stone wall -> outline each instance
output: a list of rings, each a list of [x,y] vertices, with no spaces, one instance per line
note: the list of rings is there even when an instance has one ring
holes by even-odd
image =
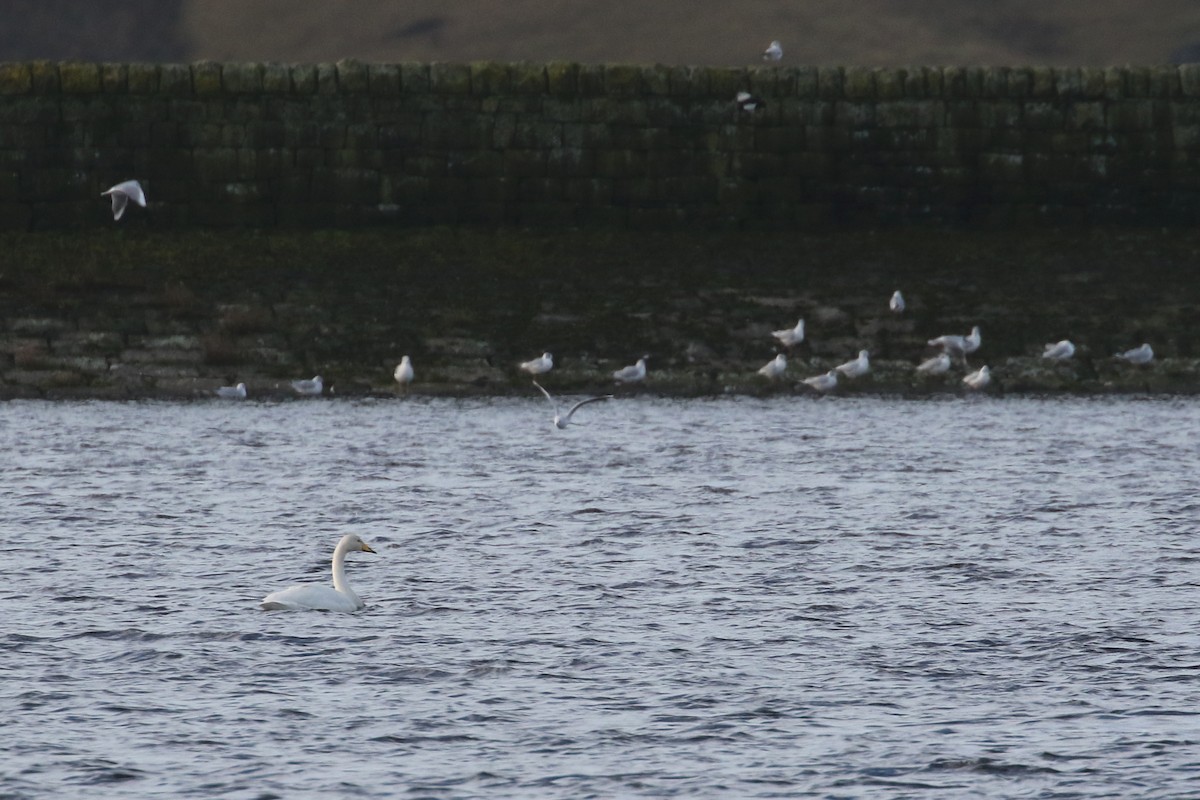
[[[920,221],[978,224],[1108,222],[1194,224],[1200,196],[1200,66],[1094,68],[709,68],[558,63],[368,64],[347,61],[334,64],[114,64],[37,62],[0,64],[0,226],[17,230],[111,225],[98,192],[119,180],[137,176],[146,187],[152,206],[129,214],[123,225],[164,227],[424,225],[441,223],[534,226],[595,225],[649,229],[692,226],[778,229]],[[766,106],[745,114],[733,102],[739,89],[761,96]]]

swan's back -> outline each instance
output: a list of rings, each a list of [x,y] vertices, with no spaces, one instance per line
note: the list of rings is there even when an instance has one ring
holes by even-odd
[[[308,584],[295,586],[269,594],[261,602],[261,609],[266,610],[322,610],[340,612],[354,612],[364,607],[364,603],[355,595],[342,592],[328,586],[316,584]]]

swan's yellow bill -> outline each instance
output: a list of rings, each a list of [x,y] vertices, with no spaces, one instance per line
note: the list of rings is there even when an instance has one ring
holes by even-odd
[[[367,543],[363,542],[361,546],[361,550],[367,552],[372,553],[376,553]]]

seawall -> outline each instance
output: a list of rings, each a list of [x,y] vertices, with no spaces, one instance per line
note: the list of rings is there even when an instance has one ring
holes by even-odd
[[[137,176],[146,186],[151,206],[122,224],[160,228],[417,226],[435,224],[635,229],[712,228],[783,230],[921,222],[979,225],[1105,223],[1194,225],[1200,200],[1200,66],[1090,68],[1008,67],[965,68],[759,67],[742,69],[561,63],[371,64],[345,61],[334,64],[197,63],[190,64],[0,63],[0,226],[23,231],[111,225],[97,194],[116,181]],[[738,111],[733,97],[744,89],[766,104],[752,112]]]

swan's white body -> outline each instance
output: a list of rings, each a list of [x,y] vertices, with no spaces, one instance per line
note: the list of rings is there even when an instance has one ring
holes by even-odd
[[[946,353],[942,353],[923,362],[916,367],[916,371],[921,374],[930,375],[939,375],[943,374],[949,370],[951,365],[950,357]]]
[[[628,366],[613,372],[613,378],[618,382],[626,383],[643,381],[646,376],[646,366],[645,362],[646,356],[642,356],[634,365]]]
[[[778,61],[782,59],[783,55],[783,50],[779,41],[775,40],[770,43],[770,44],[764,51],[761,58],[765,61]]]
[[[794,328],[774,331],[772,335],[786,347],[791,347],[803,341],[805,337],[805,323],[803,319],[800,319]]]
[[[247,396],[247,388],[245,383],[239,383],[235,386],[225,386],[219,387],[216,391],[217,396],[224,399],[245,399]]]
[[[838,373],[835,368],[825,374],[803,379],[803,382],[819,392],[824,393],[831,391],[837,387],[838,381]]]
[[[407,389],[409,385],[414,380],[414,372],[409,355],[404,355],[394,371],[393,376],[400,388]]]
[[[1144,343],[1140,347],[1132,349],[1116,355],[1116,358],[1125,360],[1132,364],[1141,365],[1150,363],[1154,358],[1154,353],[1151,347],[1148,343]]]
[[[561,429],[565,429],[574,413],[581,407],[590,403],[612,399],[613,395],[607,395],[591,397],[587,398],[576,403],[569,409],[565,415],[561,414],[557,401],[550,395],[548,391],[535,380],[532,384],[537,387],[550,403],[553,410],[553,423],[556,428]]]
[[[533,375],[543,374],[549,371],[553,368],[553,361],[552,354],[548,352],[544,352],[541,357],[524,362],[519,365],[519,369]]]
[[[771,380],[777,379],[783,375],[787,367],[787,361],[786,357],[783,353],[779,353],[774,359],[758,369],[757,373]]]
[[[1056,343],[1046,344],[1044,347],[1043,358],[1054,360],[1067,360],[1073,357],[1075,350],[1073,343],[1068,340],[1062,340]]]
[[[904,299],[900,291],[896,290],[891,297],[889,303],[889,307],[893,312],[898,314],[903,312],[906,307]]]
[[[988,386],[991,381],[990,371],[987,365],[967,375],[963,379],[963,383],[969,388],[975,390],[980,390]]]
[[[309,396],[314,396],[321,395],[323,391],[323,379],[319,374],[310,380],[296,380],[291,383],[292,388],[299,394]]]
[[[138,180],[126,180],[101,193],[101,196],[110,196],[114,220],[120,220],[130,200],[142,207],[146,207],[146,200],[144,192]]]
[[[347,553],[355,551],[374,553],[373,549],[356,535],[349,533],[340,539],[334,551],[332,562],[333,586],[318,584],[302,584],[269,594],[261,602],[262,610],[321,610],[347,613],[357,611],[364,607],[364,603],[350,587],[345,576],[345,560]]]
[[[836,370],[840,372],[847,377],[851,378],[858,377],[867,373],[870,368],[868,351],[864,350],[860,350],[856,359],[837,366]]]

